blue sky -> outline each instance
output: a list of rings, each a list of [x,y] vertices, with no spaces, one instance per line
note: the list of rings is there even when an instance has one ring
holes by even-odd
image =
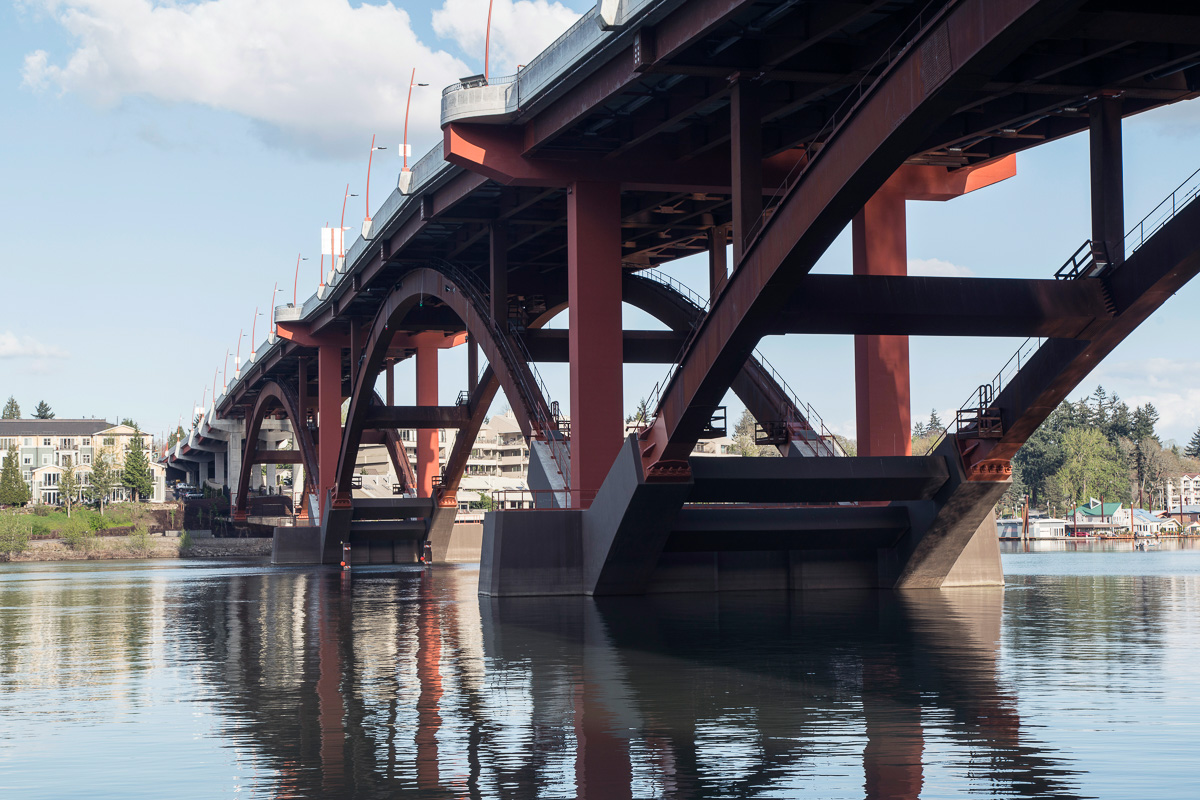
[[[317,281],[318,228],[339,216],[344,187],[352,184],[347,225],[361,221],[367,149],[373,133],[390,149],[374,162],[371,202],[376,207],[394,184],[409,70],[431,86],[415,93],[409,137],[418,156],[436,141],[439,90],[456,77],[481,71],[486,0],[362,4],[335,0],[209,0],[197,3],[133,0],[0,0],[0,153],[0,216],[9,234],[0,318],[0,399],[14,394],[27,414],[43,398],[62,416],[133,417],[154,434],[168,429],[203,396],[243,328],[242,356],[248,352],[255,305],[265,311],[278,281],[281,303],[291,299],[296,253],[303,252],[299,297],[310,295]],[[909,254],[914,272],[1006,277],[1049,277],[1089,234],[1086,137],[1078,136],[1022,154],[1016,178],[948,203],[909,203]],[[1115,351],[1085,383],[1086,391],[1101,383],[1131,403],[1152,402],[1160,409],[1162,435],[1185,442],[1200,424],[1200,357],[1193,353],[1200,286],[1190,284]],[[1199,166],[1200,106],[1193,102],[1127,120],[1125,131],[1126,220],[1132,225]],[[853,435],[852,344],[847,337],[777,337],[764,341],[762,350],[835,431]],[[1005,362],[1019,341],[917,339],[912,344],[914,416],[948,412]],[[505,75],[558,35],[587,3],[496,0],[491,70]],[[660,367],[628,366],[624,393],[631,408],[666,371]],[[466,358],[454,351],[443,355],[443,398],[451,403],[461,386]],[[818,265],[818,272],[849,272],[849,234],[843,234]],[[541,369],[556,399],[568,400],[566,365],[546,365]],[[682,262],[670,270],[698,289],[705,285],[703,264]],[[401,400],[410,397],[411,368],[401,368]],[[650,326],[632,311],[627,326]]]

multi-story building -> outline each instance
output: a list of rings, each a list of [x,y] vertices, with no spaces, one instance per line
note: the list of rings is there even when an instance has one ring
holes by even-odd
[[[34,504],[60,504],[59,483],[67,461],[74,467],[81,488],[89,487],[92,464],[102,452],[116,470],[122,468],[127,447],[134,437],[134,429],[129,426],[112,424],[102,419],[0,419],[0,457],[6,457],[10,448],[15,448],[22,476],[30,490]],[[142,434],[142,445],[149,461],[154,489],[150,502],[162,502],[165,498],[165,468],[154,460],[151,451],[151,436]],[[129,492],[121,485],[112,491],[110,500],[129,500]]]
[[[1163,496],[1166,510],[1172,510],[1184,506],[1200,504],[1200,474],[1184,474],[1179,476],[1168,476],[1163,479]]]

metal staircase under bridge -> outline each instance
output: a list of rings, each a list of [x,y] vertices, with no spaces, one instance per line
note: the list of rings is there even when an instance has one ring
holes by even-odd
[[[1011,483],[1011,459],[1043,420],[1135,328],[1200,271],[1200,182],[1198,170],[1126,236],[1123,259],[1086,245],[1055,277],[1092,311],[1069,333],[1056,333],[1056,338],[1030,338],[990,381],[974,389],[943,436],[925,456],[882,458],[853,457],[809,459],[689,458],[686,472],[665,480],[647,480],[636,436],[630,436],[589,509],[509,510],[487,515],[479,590],[487,595],[608,594],[755,589],[860,588],[930,588],[1003,583],[991,508]]]

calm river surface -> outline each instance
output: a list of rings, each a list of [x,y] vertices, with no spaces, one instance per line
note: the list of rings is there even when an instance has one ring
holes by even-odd
[[[667,797],[955,798],[970,795],[997,797],[1195,798],[1200,795],[1200,549],[1130,552],[1128,544],[1071,549],[1048,543],[1040,553],[1007,544],[1005,589],[878,593],[684,595],[600,601],[580,598],[480,600],[473,568],[356,568],[352,575],[242,563],[153,561],[0,565],[0,798],[112,798]]]

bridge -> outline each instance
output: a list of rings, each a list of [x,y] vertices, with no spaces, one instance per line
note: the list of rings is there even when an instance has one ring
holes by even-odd
[[[539,508],[494,511],[486,518],[479,589],[486,594],[624,594],[776,587],[938,587],[1002,581],[991,507],[1011,482],[1010,460],[1041,422],[1111,350],[1200,269],[1200,179],[1194,174],[1130,231],[1124,227],[1122,119],[1195,96],[1200,75],[1200,10],[1125,0],[861,0],[838,2],[711,0],[602,0],[515,77],[464,79],[442,93],[442,142],[412,166],[311,298],[274,309],[267,339],[166,459],[231,486],[235,519],[245,519],[251,464],[295,462],[310,526],[276,533],[296,559],[337,562],[343,541],[377,561],[445,557],[466,459],[491,402],[502,389],[530,443]],[[1016,152],[1080,132],[1090,136],[1091,227],[1074,255],[1047,256],[1045,279],[909,277],[906,273],[905,202],[946,201],[1014,177]],[[911,454],[908,336],[1030,337],[988,385],[962,387],[969,398],[930,454]],[[853,335],[858,454],[850,456],[755,347],[767,334]],[[783,460],[693,457],[696,441],[723,430],[722,398],[732,389],[758,421],[758,442],[779,448]],[[662,363],[671,370],[653,393],[654,414],[641,430],[623,439],[622,364]],[[387,445],[404,496],[371,500],[352,496],[358,449],[371,442]],[[438,349],[466,346],[469,364],[457,405],[439,406]],[[853,275],[811,275],[815,262],[847,224],[853,232]],[[695,253],[708,255],[708,285],[695,292],[666,278],[655,268]],[[535,364],[566,361],[570,370],[569,415],[548,395]],[[416,406],[395,406],[394,365],[415,358]],[[661,319],[669,331],[622,330],[622,301]],[[460,432],[440,473],[436,429]],[[415,467],[397,441],[397,428],[418,430]],[[567,331],[545,326],[569,310]]]

